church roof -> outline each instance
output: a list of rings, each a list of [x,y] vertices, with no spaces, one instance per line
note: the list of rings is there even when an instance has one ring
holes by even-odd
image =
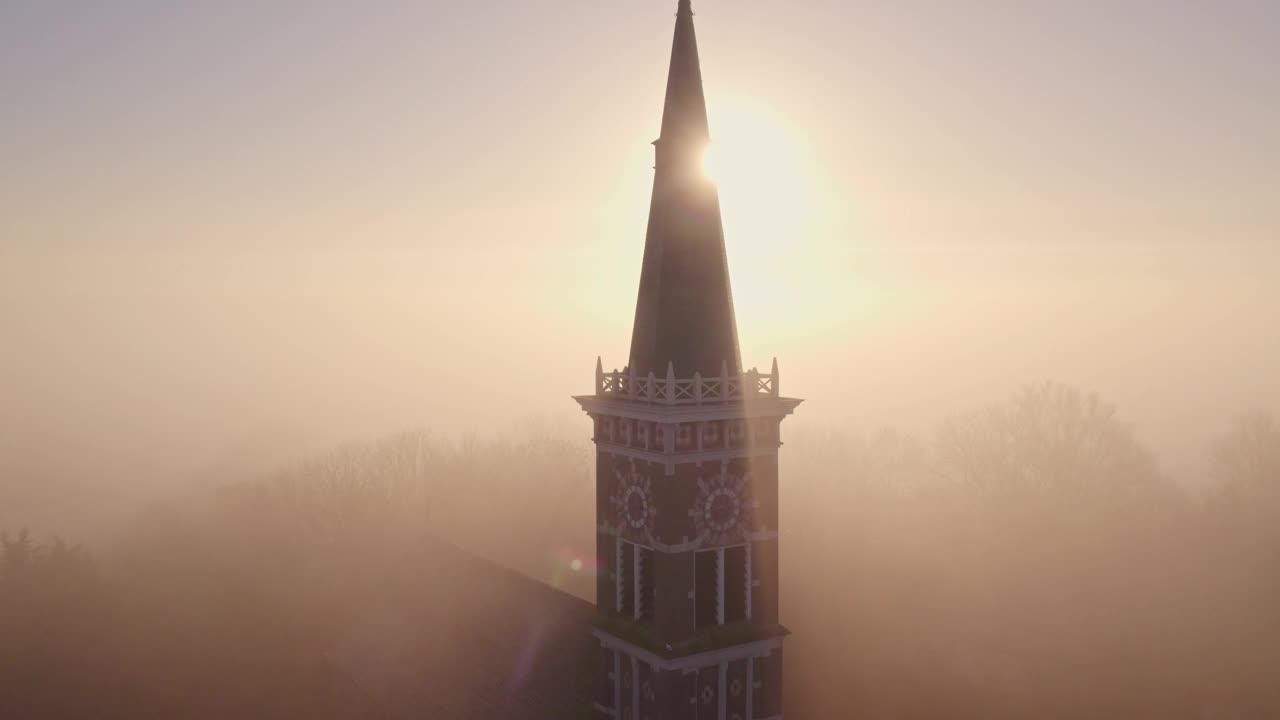
[[[335,698],[345,709],[334,717],[369,718],[485,718],[489,720],[558,720],[585,717],[591,712],[591,687],[589,679],[599,646],[588,630],[596,612],[593,604],[538,582],[437,539],[427,538],[379,560],[395,591],[379,593],[380,602],[356,613],[325,656],[334,671]]]
[[[655,176],[629,362],[638,375],[666,376],[669,363],[679,377],[720,375],[725,365],[731,374],[741,371],[735,320],[717,188],[703,173],[702,160],[710,139],[691,1],[680,0],[673,44],[660,139],[656,141]]]

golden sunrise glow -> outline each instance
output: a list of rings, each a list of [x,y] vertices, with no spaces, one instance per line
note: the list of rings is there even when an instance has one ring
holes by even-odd
[[[702,169],[705,176],[714,182],[719,178],[721,165],[720,154],[717,146],[713,143],[703,150],[702,163]]]
[[[757,242],[780,233],[793,232],[798,225],[809,225],[813,220],[813,173],[807,150],[800,139],[800,134],[789,128],[780,116],[763,106],[733,101],[713,109],[713,139],[704,156],[703,170],[719,187],[725,222],[734,225],[734,237],[746,242]]]
[[[765,317],[805,295],[802,277],[780,273],[779,251],[785,249],[789,256],[802,256],[801,245],[813,242],[815,228],[819,224],[817,194],[820,181],[802,132],[791,126],[781,114],[767,105],[746,100],[732,99],[709,108],[713,141],[704,155],[703,168],[709,178],[717,184],[733,276],[735,300],[741,315],[758,318]]]
[[[1280,23],[1280,0],[1129,2],[642,0],[603,2],[0,2],[0,410],[0,719],[489,717],[614,720],[821,718],[1280,720]]]

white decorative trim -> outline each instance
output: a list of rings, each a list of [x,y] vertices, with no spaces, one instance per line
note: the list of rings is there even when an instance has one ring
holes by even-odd
[[[613,717],[617,717],[617,712],[613,710],[606,707],[598,702],[593,702],[593,706],[595,710],[608,716]]]
[[[666,659],[652,652],[616,637],[601,629],[595,627],[592,631],[594,636],[608,646],[648,664],[655,669],[662,671],[697,669],[751,657],[766,657],[774,650],[782,648],[784,638],[780,636],[672,659]]]
[[[615,711],[620,717],[621,711],[621,653],[615,646],[614,651],[614,668],[615,681],[614,693]]]
[[[690,541],[671,543],[660,542],[652,536],[645,537],[643,542],[631,541],[621,529],[609,523],[601,523],[596,525],[595,532],[645,547],[656,552],[665,552],[669,555],[676,555],[676,553],[700,550],[711,550],[715,547],[733,547],[750,542],[763,542],[776,541],[778,534],[777,530],[760,530],[754,533],[745,533],[741,542],[734,542],[721,545],[707,542],[704,538],[695,538]]]
[[[727,720],[727,679],[728,663],[723,661],[719,664],[718,683],[719,683],[718,696],[719,701],[718,714],[720,720]]]
[[[680,543],[670,544],[662,543],[647,533],[643,542],[636,542],[629,539],[622,529],[608,522],[601,522],[597,527],[598,533],[624,540],[633,544],[643,546],[655,551],[670,554],[675,554],[717,547],[731,547],[741,545],[745,543],[774,541],[779,538],[779,532],[775,530],[766,530],[744,533],[742,541],[727,544],[722,546],[707,542],[704,538],[697,538]]]
[[[641,578],[643,573],[642,564],[642,554],[640,546],[632,544],[633,558],[634,563],[633,568],[633,598],[634,618],[638,619],[642,617],[643,611],[642,604],[643,594],[643,590],[641,586]]]
[[[638,375],[634,370],[605,372],[598,357],[595,378],[595,393],[599,396],[623,397],[633,401],[669,405],[680,405],[731,402],[754,397],[777,397],[780,384],[776,359],[770,373],[766,374],[754,369],[729,374],[727,364],[722,365],[721,374],[704,377],[698,372],[690,378],[676,378],[673,363],[668,363],[666,377],[658,377],[652,372],[645,376]]]
[[[622,538],[620,534],[615,534],[615,555],[616,563],[614,571],[616,596],[616,612],[621,613],[623,608],[623,565],[624,545],[627,541]]]
[[[765,530],[751,533],[747,533],[747,540],[753,542],[762,542],[776,540],[778,539],[779,535],[778,531]]]
[[[639,671],[639,660],[634,656],[631,657],[632,665],[632,718],[640,718],[640,687],[641,685]]]
[[[623,463],[617,463],[614,469],[615,486],[609,501],[619,522],[628,524],[635,531],[643,530],[650,534],[657,517],[657,505],[653,495],[652,482],[646,473],[636,467],[635,460]],[[632,517],[632,498],[639,499],[639,515]]]
[[[668,454],[636,448],[597,439],[595,443],[599,452],[636,461],[644,461],[663,466],[667,471],[667,475],[673,474],[676,466],[681,465],[710,463],[761,457],[778,456],[782,443],[759,446],[711,450],[699,452]]]
[[[726,598],[725,577],[726,573],[725,548],[721,547],[715,549],[716,557],[717,587],[717,624],[721,625],[725,625],[725,610]]]
[[[746,670],[746,705],[745,720],[753,720],[755,687],[754,682],[754,666],[755,658],[748,658],[746,661],[747,665]]]
[[[804,400],[796,398],[768,397],[718,405],[666,406],[637,403],[624,400],[589,395],[573,397],[587,413],[667,424],[707,421],[755,418],[779,418],[791,415]]]
[[[698,537],[704,539],[704,544],[714,546],[727,546],[741,543],[747,537],[754,520],[746,511],[755,509],[758,505],[752,496],[753,479],[750,473],[730,475],[727,471],[727,463],[722,463],[719,474],[709,479],[700,475],[697,480],[698,492],[687,514],[691,517]],[[732,514],[726,521],[718,520],[712,516],[715,501],[721,498],[728,499]]]

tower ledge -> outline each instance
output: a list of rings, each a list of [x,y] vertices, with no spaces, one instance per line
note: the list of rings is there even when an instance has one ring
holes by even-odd
[[[596,370],[595,397],[619,399],[635,402],[665,405],[696,405],[729,403],[762,398],[779,398],[780,379],[776,359],[769,374],[754,368],[740,373],[730,373],[726,364],[719,375],[705,377],[698,373],[686,378],[676,378],[673,364],[668,364],[666,377],[658,377],[653,374],[637,375],[634,370],[604,372],[598,361]]]
[[[781,396],[778,366],[775,360],[768,374],[752,369],[742,373],[730,374],[725,367],[718,376],[706,377],[696,373],[693,377],[677,378],[670,364],[666,377],[641,376],[630,370],[605,372],[598,360],[596,369],[594,394],[574,397],[587,413],[610,415],[648,422],[673,423],[736,419],[755,417],[778,417],[790,415],[804,400]]]
[[[677,645],[666,644],[653,633],[651,628],[644,624],[622,619],[601,617],[596,620],[594,633],[598,639],[621,648],[658,668],[666,670],[679,670],[701,667],[723,661],[758,655],[781,647],[783,638],[791,634],[783,625],[766,625],[746,623],[719,626],[705,630],[694,637]]]

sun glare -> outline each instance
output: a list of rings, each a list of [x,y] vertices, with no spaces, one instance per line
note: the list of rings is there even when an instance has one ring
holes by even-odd
[[[705,176],[714,182],[718,179],[720,173],[717,147],[714,143],[709,145],[703,152],[702,161],[702,169]]]
[[[703,170],[718,185],[726,223],[732,223],[744,239],[810,221],[812,212],[812,174],[806,150],[799,137],[774,114],[760,107],[741,103],[730,103],[714,109],[712,120],[714,140],[704,153]]]
[[[800,244],[811,241],[816,222],[815,168],[802,136],[789,127],[779,115],[762,106],[746,102],[729,102],[710,108],[713,142],[704,153],[703,170],[718,187],[724,224],[735,281],[735,297],[744,316],[763,317],[785,297],[795,296],[778,275],[780,251],[797,252]],[[771,278],[753,277],[756,271],[773,274]],[[759,288],[754,294],[746,288]]]

